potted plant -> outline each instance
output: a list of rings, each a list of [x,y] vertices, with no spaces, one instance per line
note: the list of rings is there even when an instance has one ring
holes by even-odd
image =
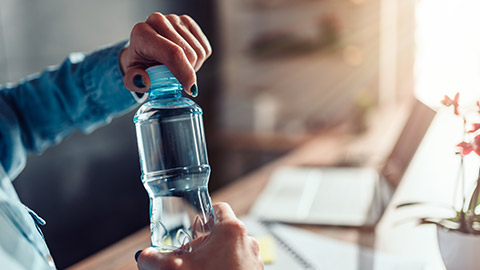
[[[473,189],[469,193],[465,192],[465,165],[464,160],[467,155],[476,155],[480,156],[480,103],[477,101],[475,108],[461,108],[459,105],[459,92],[452,99],[447,96],[442,100],[442,104],[448,107],[452,107],[454,114],[461,118],[463,122],[463,140],[457,144],[458,150],[456,153],[459,157],[460,163],[457,180],[457,190],[461,190],[461,203],[455,208],[455,202],[447,208],[452,211],[452,216],[443,218],[439,218],[425,217],[418,220],[418,224],[435,224],[437,227],[437,233],[439,248],[442,258],[448,270],[455,269],[469,270],[470,269],[480,269],[480,170]],[[424,204],[430,204],[423,202],[411,202],[398,205],[397,208],[400,208]]]

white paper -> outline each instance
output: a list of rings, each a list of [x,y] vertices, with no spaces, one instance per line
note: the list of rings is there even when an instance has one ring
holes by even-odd
[[[406,258],[402,258],[392,255],[354,244],[339,241],[288,225],[277,223],[268,225],[269,229],[267,231],[265,225],[261,224],[250,217],[241,218],[246,224],[248,232],[253,235],[260,234],[267,234],[271,231],[275,237],[280,238],[275,241],[275,255],[276,261],[272,264],[265,265],[265,269],[278,270],[303,269],[342,270],[421,270],[425,269],[425,263]],[[307,268],[301,260],[306,261],[312,268]],[[291,251],[300,256],[300,261]],[[286,246],[282,245],[279,240],[281,240]]]

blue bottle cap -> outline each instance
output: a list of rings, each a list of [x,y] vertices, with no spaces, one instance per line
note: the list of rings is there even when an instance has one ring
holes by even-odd
[[[169,91],[180,91],[184,88],[177,79],[165,65],[156,65],[158,66],[153,66],[146,69],[146,71],[149,76],[151,84],[150,90],[156,89],[154,90]]]

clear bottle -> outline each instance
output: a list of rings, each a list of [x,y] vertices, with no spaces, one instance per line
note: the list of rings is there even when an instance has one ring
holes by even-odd
[[[140,107],[134,117],[142,174],[142,181],[149,195],[150,199],[151,245],[167,253],[178,248],[188,249],[189,245],[185,245],[194,239],[209,233],[215,220],[210,197],[208,193],[208,183],[210,171],[207,155],[202,116],[202,109],[195,103],[181,94],[182,86],[164,64],[146,69],[152,83],[149,92],[149,101]]]

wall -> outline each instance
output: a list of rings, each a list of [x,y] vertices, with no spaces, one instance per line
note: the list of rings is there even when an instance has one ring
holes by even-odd
[[[251,0],[247,1],[227,0],[219,0],[223,53],[222,58],[222,87],[225,91],[222,96],[222,105],[227,109],[222,117],[223,128],[240,132],[251,132],[263,134],[301,135],[313,133],[335,121],[342,121],[351,116],[345,114],[364,97],[376,99],[378,88],[380,11],[378,0],[364,1],[302,0],[291,1],[279,0]],[[240,121],[231,121],[244,111],[248,111]]]
[[[217,0],[219,41],[221,47],[219,64],[221,68],[220,84],[221,94],[218,137],[214,145],[219,149],[231,149],[223,155],[222,175],[228,175],[225,181],[236,177],[287,152],[310,137],[335,125],[345,125],[347,131],[360,132],[365,129],[365,122],[367,111],[378,103],[379,90],[380,36],[380,0],[244,0]],[[318,153],[325,156],[329,153]]]

